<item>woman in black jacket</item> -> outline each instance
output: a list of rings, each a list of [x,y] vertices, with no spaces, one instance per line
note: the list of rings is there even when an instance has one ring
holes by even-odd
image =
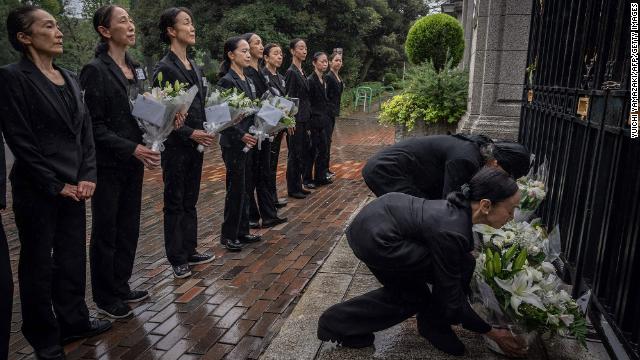
[[[505,142],[495,142],[483,135],[434,135],[407,139],[385,148],[372,156],[367,162],[362,171],[362,175],[366,183],[375,195],[379,196],[391,192],[399,192],[427,199],[442,199],[468,181],[484,165],[500,167],[516,179],[526,175],[529,171],[531,155],[525,147],[517,143]]]
[[[278,217],[276,203],[270,189],[271,169],[270,165],[271,148],[269,143],[265,142],[260,149],[253,149],[249,161],[249,167],[247,168],[250,172],[248,187],[249,212],[250,228],[265,228],[272,227],[287,221],[287,219]],[[260,62],[263,58],[264,47],[262,44],[262,39],[256,33],[248,33],[241,36],[250,45],[251,63],[244,71],[246,76],[250,78],[256,89],[256,97],[260,99],[264,93],[268,91],[267,80],[260,72]]]
[[[290,136],[288,144],[289,150],[287,165],[287,185],[288,195],[294,198],[303,199],[311,192],[303,188],[302,178],[306,164],[310,162],[309,157],[310,140],[308,123],[311,113],[310,109],[309,90],[309,85],[307,79],[302,69],[302,62],[306,59],[307,53],[307,47],[305,41],[301,39],[295,39],[290,42],[290,51],[292,55],[292,63],[285,75],[286,93],[290,98],[299,98],[299,109],[297,115],[295,116],[296,124],[293,135]]]
[[[306,165],[303,178],[304,183],[306,187],[313,188],[329,184],[332,182],[327,175],[327,163],[326,158],[328,153],[327,146],[327,132],[330,126],[332,108],[327,96],[327,86],[324,73],[328,65],[328,59],[326,53],[322,52],[316,52],[313,57],[314,72],[308,77],[309,91],[309,95],[311,107],[311,117],[309,123],[309,127],[311,134],[311,141],[310,160]]]
[[[93,196],[96,184],[96,158],[90,118],[84,103],[80,86],[74,74],[55,65],[52,60],[63,53],[61,33],[53,16],[40,8],[32,6],[21,6],[11,11],[7,18],[8,38],[11,44],[23,56],[19,62],[0,68],[0,111],[4,136],[15,158],[10,177],[12,185],[13,209],[21,245],[19,267],[19,278],[22,314],[22,331],[38,358],[65,359],[61,344],[96,335],[109,329],[112,323],[105,320],[91,320],[85,301],[85,285],[86,254],[85,247],[86,216],[85,201]]]
[[[340,115],[341,103],[341,99],[344,88],[344,84],[339,74],[339,72],[342,67],[342,49],[335,49],[329,59],[329,71],[326,76],[327,88],[327,95],[331,108],[330,125],[327,131],[327,149],[326,166],[328,174],[331,176],[335,175],[330,169],[331,146],[332,142],[332,137],[335,126],[335,120]]]
[[[263,56],[264,66],[259,70],[265,81],[269,92],[275,96],[286,96],[286,85],[284,76],[277,71],[281,67],[283,60],[283,52],[281,47],[273,42],[264,46]],[[287,205],[286,198],[279,199],[277,195],[276,178],[280,151],[282,139],[288,134],[288,130],[282,130],[273,136],[273,140],[270,145],[270,176],[268,184],[270,192],[275,204],[276,208],[281,208]]]
[[[383,287],[331,307],[321,315],[318,327],[318,338],[324,341],[337,341],[347,347],[365,347],[373,344],[374,333],[401,322],[417,313],[418,331],[437,348],[452,355],[464,355],[465,347],[450,327],[454,324],[461,324],[465,329],[485,334],[497,342],[508,355],[523,355],[522,350],[508,330],[493,329],[474,312],[466,298],[475,263],[471,252],[474,246],[472,231],[473,224],[486,224],[498,229],[512,218],[514,210],[519,204],[520,196],[517,184],[504,171],[486,167],[481,170],[462,188],[462,192],[451,193],[447,200],[427,200],[400,193],[390,193],[370,202],[354,219],[346,233],[349,244],[356,256],[366,264]]]
[[[249,172],[247,171],[248,161],[254,150],[252,149],[257,143],[257,139],[248,132],[255,119],[251,116],[244,119],[237,125],[221,132],[220,141],[221,150],[226,169],[226,191],[224,211],[224,218],[221,229],[221,244],[231,251],[240,251],[246,244],[256,242],[261,240],[260,236],[250,235],[248,213],[249,202],[248,195]],[[251,57],[249,44],[241,37],[234,37],[227,40],[224,45],[224,59],[219,73],[220,79],[217,85],[225,89],[235,88],[252,99],[256,99],[255,86],[249,77],[245,76],[244,69],[250,65]],[[251,148],[248,152],[243,151],[245,147]]]
[[[131,291],[128,282],[132,273],[139,233],[142,185],[145,165],[152,168],[160,165],[160,154],[142,146],[142,133],[135,118],[131,116],[130,97],[142,92],[146,74],[140,65],[133,61],[127,52],[128,47],[135,44],[135,26],[127,11],[116,5],[107,5],[98,9],[93,16],[93,25],[100,38],[94,59],[82,69],[80,76],[81,84],[85,92],[85,99],[92,121],[98,170],[98,185],[92,200],[92,223],[90,256],[92,293],[99,312],[113,318],[123,318],[132,315],[132,310],[126,303],[140,301],[148,297],[148,291]]]
[[[214,255],[197,253],[197,213],[196,206],[199,194],[203,160],[203,154],[196,149],[198,145],[209,146],[214,143],[215,137],[203,131],[205,96],[201,71],[192,59],[187,57],[187,47],[195,45],[195,30],[190,9],[173,7],[166,10],[162,13],[159,21],[160,39],[169,46],[169,51],[155,67],[153,77],[155,85],[163,85],[166,81],[172,84],[176,81],[186,84],[190,87],[194,85],[198,86],[198,92],[189,109],[184,125],[171,133],[165,143],[165,149],[161,157],[164,185],[164,232],[167,257],[172,266],[175,278],[183,278],[191,275],[191,265],[201,264],[213,261]],[[158,76],[162,72],[163,84],[158,84]]]

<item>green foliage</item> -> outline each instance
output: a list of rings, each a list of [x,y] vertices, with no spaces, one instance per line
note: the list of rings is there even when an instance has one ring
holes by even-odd
[[[426,61],[432,61],[437,69],[442,69],[446,64],[448,58],[455,67],[462,59],[464,48],[464,39],[462,25],[454,18],[445,14],[434,14],[422,18],[415,22],[409,31],[405,45],[406,54],[411,62],[415,64],[420,64]]]
[[[14,51],[7,38],[7,32],[4,25],[0,32],[0,66],[13,62],[14,62],[19,58],[19,54],[15,51]],[[21,3],[17,0],[3,0],[0,4],[0,18],[2,19],[2,23],[5,24],[6,19],[9,12]]]
[[[397,95],[382,104],[381,111],[379,115],[379,119],[380,123],[389,125],[402,124],[409,130],[413,129],[417,121],[422,121],[427,118],[427,108],[424,98],[412,93],[402,93],[404,94]]]

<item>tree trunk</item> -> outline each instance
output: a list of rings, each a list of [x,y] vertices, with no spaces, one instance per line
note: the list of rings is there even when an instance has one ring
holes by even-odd
[[[365,80],[369,70],[374,60],[372,56],[367,56],[365,61],[360,71],[359,82],[360,83],[364,82],[364,80]]]

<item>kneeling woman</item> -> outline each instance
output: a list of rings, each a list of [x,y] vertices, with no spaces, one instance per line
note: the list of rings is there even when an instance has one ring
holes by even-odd
[[[465,329],[484,334],[495,340],[508,355],[522,355],[522,349],[507,330],[493,329],[474,312],[467,300],[468,289],[476,262],[471,254],[473,247],[472,224],[486,224],[498,229],[510,219],[521,198],[514,180],[502,170],[484,167],[463,187],[463,192],[450,193],[447,200],[426,200],[399,193],[390,193],[375,200],[362,209],[347,230],[347,239],[356,256],[365,263],[384,287],[333,306],[325,311],[319,320],[318,337],[324,341],[336,341],[347,347],[365,347],[373,344],[375,332],[388,328],[403,321],[417,313],[418,331],[437,348],[449,354],[464,355],[465,348],[451,328],[451,324],[461,324]]]

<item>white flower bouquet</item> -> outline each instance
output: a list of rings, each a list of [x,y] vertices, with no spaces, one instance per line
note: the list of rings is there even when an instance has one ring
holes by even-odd
[[[542,163],[539,167],[537,173],[533,174],[533,168],[528,175],[517,180],[518,187],[521,194],[521,198],[520,205],[515,214],[514,217],[516,221],[528,221],[533,217],[535,212],[538,208],[546,196],[546,177],[547,171],[546,164]]]
[[[261,101],[261,107],[256,115],[254,125],[250,127],[249,132],[257,137],[257,145],[260,150],[262,142],[267,138],[272,139],[272,134],[276,133],[283,129],[288,128],[295,127],[295,121],[294,117],[298,110],[298,99],[276,96],[266,92]],[[247,152],[250,148],[246,145],[243,151]]]
[[[174,129],[175,125],[174,120],[178,112],[182,113],[186,113],[194,99],[199,89],[195,85],[188,89],[186,84],[176,81],[173,85],[167,81],[163,87],[153,87],[151,91],[137,96],[132,109],[132,115],[137,118],[139,126],[143,131],[143,140],[146,146],[155,151],[163,151],[164,147],[163,143]],[[162,84],[163,80],[162,73],[158,73],[158,84]]]
[[[215,89],[206,100],[205,109],[206,120],[203,124],[204,130],[209,134],[213,135],[238,124],[245,118],[254,114],[257,110],[257,103],[242,92],[233,88],[225,90]],[[200,144],[197,151],[204,152],[204,147]]]
[[[536,337],[531,332],[557,334],[571,334],[584,345],[587,330],[586,321],[580,308],[567,292],[568,287],[557,275],[553,262],[559,259],[560,249],[560,241],[557,227],[549,236],[541,224],[537,221],[532,223],[509,223],[501,229],[494,229],[485,225],[475,225],[473,229],[483,235],[482,251],[476,260],[474,295],[475,300],[482,305],[479,312],[493,325],[511,329],[529,343]],[[499,353],[499,347],[487,339],[488,346]]]

